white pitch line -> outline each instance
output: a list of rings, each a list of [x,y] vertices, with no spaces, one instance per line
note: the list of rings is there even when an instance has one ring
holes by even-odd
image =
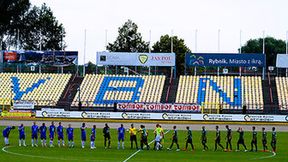
[[[253,160],[258,160],[271,158],[277,155],[275,154],[277,153],[269,151],[273,154],[271,155],[257,158],[250,159]]]
[[[122,162],[126,162],[136,155],[136,154],[140,152],[142,150],[138,150],[135,152],[126,159]],[[156,139],[152,140],[152,141],[148,143],[148,145],[152,144],[155,140]],[[167,134],[170,130],[168,130],[163,134]]]
[[[71,161],[93,161],[97,162],[95,161],[99,162],[99,160],[91,160],[79,159],[75,159],[59,158],[53,157],[43,156],[33,155],[25,154],[17,153],[5,150],[8,148],[10,148],[13,146],[6,146],[2,148],[2,151],[9,154],[20,156],[22,156],[34,158],[38,158],[47,159],[56,160]]]

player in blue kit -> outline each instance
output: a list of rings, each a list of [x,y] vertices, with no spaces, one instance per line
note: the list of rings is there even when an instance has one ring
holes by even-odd
[[[122,123],[121,125],[118,129],[118,147],[116,148],[120,149],[120,143],[122,140],[122,149],[124,149],[124,143],[125,133],[125,129]]]
[[[90,138],[91,142],[90,147],[91,149],[95,149],[96,147],[95,146],[96,132],[96,125],[93,125],[93,127],[91,131],[91,135]]]
[[[40,134],[41,143],[42,147],[46,147],[46,140],[47,136],[46,138],[47,126],[46,128],[45,123],[42,123],[42,126],[39,128]]]
[[[63,125],[62,127],[61,122],[59,122],[59,124],[57,128],[58,140],[58,144],[59,148],[61,145],[60,144],[62,140],[62,144],[63,148],[65,145],[64,136]]]
[[[22,124],[18,127],[19,135],[19,146],[23,146],[21,145],[26,146],[25,139],[25,129],[23,124]]]
[[[86,147],[85,146],[86,138],[86,129],[85,131],[86,128],[85,123],[82,123],[82,126],[80,127],[81,133],[81,140],[82,148]]]
[[[38,135],[39,129],[37,125],[36,126],[36,122],[33,122],[33,124],[31,128],[31,132],[32,130],[31,134],[32,140],[31,139],[32,147],[34,147],[34,146],[38,147]]]
[[[8,126],[3,130],[2,134],[3,132],[4,141],[6,146],[9,145],[9,135],[11,130],[16,128],[13,126]]]
[[[69,124],[67,129],[66,130],[67,135],[68,139],[68,147],[74,147],[74,138],[73,140],[74,136],[74,130],[71,126],[71,124]]]
[[[56,128],[53,121],[52,121],[50,126],[49,129],[50,144],[50,147],[54,147],[53,144],[54,137],[56,129]]]

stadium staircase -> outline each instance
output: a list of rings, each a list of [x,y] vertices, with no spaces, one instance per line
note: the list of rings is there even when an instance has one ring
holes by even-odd
[[[170,84],[169,85],[170,80],[171,79],[167,77],[165,80],[165,81],[162,94],[161,99],[161,103],[166,103],[166,98]]]
[[[80,76],[73,75],[70,80],[68,85],[66,87],[58,103],[57,104],[58,107],[62,107],[66,110],[70,110],[72,101],[77,92],[77,89],[82,82],[84,78],[82,77],[78,77]]]
[[[177,90],[179,81],[179,79],[173,79],[170,86],[170,78],[167,78],[165,82],[164,89],[161,99],[161,102],[164,103],[175,103],[176,99]]]
[[[177,90],[179,82],[179,78],[175,79],[173,79],[172,85],[170,91],[170,93],[168,97],[168,103],[175,103],[176,99]]]
[[[165,85],[164,83],[163,91],[161,97],[161,103],[175,103],[176,98],[177,90],[179,79],[172,79],[172,83],[170,85],[170,77],[167,77],[165,80]]]
[[[262,82],[262,87],[264,103],[264,113],[275,114],[279,113],[279,111],[278,104],[279,106],[278,100],[276,84],[275,77],[267,77],[269,78],[263,81]]]

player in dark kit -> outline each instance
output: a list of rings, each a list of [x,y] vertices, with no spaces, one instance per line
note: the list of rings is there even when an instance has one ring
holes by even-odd
[[[177,151],[181,151],[180,150],[178,142],[178,132],[175,125],[174,127],[173,125],[173,131],[172,142],[169,148],[166,149],[171,150],[173,146],[174,142],[176,144],[177,148],[176,152]]]
[[[251,148],[250,152],[251,150],[251,152],[254,151],[253,146],[255,146],[255,150],[257,153],[257,134],[255,126],[253,126],[252,129],[252,135]]]
[[[229,151],[233,150],[232,149],[232,145],[231,143],[232,137],[232,132],[231,127],[230,129],[228,125],[226,125],[227,132],[226,139],[226,147],[225,151]],[[229,145],[230,149],[230,150],[228,148]]]
[[[149,144],[148,146],[148,141],[147,136],[148,138],[148,132],[143,124],[142,126],[141,124],[139,131],[141,133],[141,137],[140,144],[141,150],[143,150],[143,147],[145,144],[148,151],[150,148]]]
[[[204,125],[203,127],[202,125],[202,133],[201,140],[203,147],[203,151],[204,151],[208,150],[208,146],[206,145],[207,141],[207,132]]]
[[[235,151],[239,151],[239,145],[242,144],[244,146],[245,150],[245,152],[247,152],[247,148],[244,141],[244,132],[240,126],[237,131],[239,134],[239,138],[237,144],[237,150]]]
[[[188,144],[190,144],[193,152],[194,150],[194,146],[192,140],[192,132],[189,127],[189,126],[186,127],[187,131],[187,135],[186,142],[185,150],[187,150],[188,146]]]
[[[220,133],[219,126],[216,126],[216,134],[215,143],[215,147],[214,151],[218,150],[217,149],[218,144],[223,150],[225,148],[221,145],[220,140],[221,142],[221,137]]]
[[[262,138],[263,152],[264,152],[268,151],[267,142],[267,131],[266,133],[264,126],[262,129]]]
[[[107,140],[108,142],[108,148],[111,148],[110,143],[111,145],[111,143],[110,128],[106,122],[104,129],[103,127],[104,144],[105,149],[107,149]]]
[[[276,134],[276,130],[274,126],[272,129],[272,137],[271,142],[272,152],[276,152],[276,139],[277,135]]]

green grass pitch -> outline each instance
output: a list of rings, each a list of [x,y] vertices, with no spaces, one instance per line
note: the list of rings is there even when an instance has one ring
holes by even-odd
[[[201,135],[201,131],[193,131],[193,141],[196,151],[184,151],[176,152],[176,147],[174,144],[172,152],[165,149],[170,146],[172,131],[168,132],[165,136],[164,145],[164,149],[160,151],[150,150],[149,151],[145,150],[135,153],[135,149],[130,149],[129,133],[126,134],[125,149],[117,150],[117,134],[115,129],[111,129],[112,149],[104,149],[103,140],[102,129],[97,129],[96,142],[96,149],[92,150],[90,148],[90,129],[87,129],[87,139],[89,139],[86,143],[86,147],[82,150],[80,140],[80,129],[75,127],[74,132],[75,148],[62,147],[60,148],[56,145],[57,140],[53,140],[56,147],[52,148],[42,148],[39,142],[39,148],[31,147],[30,131],[30,127],[25,127],[26,135],[26,141],[27,147],[18,147],[18,130],[13,130],[10,135],[10,146],[3,151],[4,145],[3,137],[1,136],[0,141],[1,150],[0,153],[0,162],[12,162],[16,161],[27,162],[49,162],[53,161],[62,162],[67,161],[114,162],[123,162],[134,153],[136,154],[127,161],[142,162],[153,162],[157,161],[162,162],[176,162],[191,161],[212,162],[216,161],[227,162],[233,161],[238,162],[256,161],[267,162],[273,161],[288,162],[287,150],[288,142],[287,138],[288,134],[287,132],[277,132],[277,153],[274,157],[271,152],[243,152],[242,146],[240,146],[241,152],[235,152],[236,147],[236,143],[238,139],[238,134],[234,129],[232,142],[233,142],[233,152],[224,152],[219,149],[217,152],[214,152],[214,145],[215,131],[208,131],[207,138],[208,136],[208,144],[209,150],[205,152],[202,151],[202,147],[200,139]],[[180,148],[183,148],[185,144],[186,131],[179,131],[179,140]],[[245,132],[245,142],[249,150],[250,148],[251,136],[251,132]],[[225,131],[221,131],[221,143],[225,148]],[[262,151],[261,136],[260,131],[258,134],[258,149]],[[270,150],[271,133],[268,131],[268,146]],[[152,130],[150,130],[149,142],[153,140]],[[1,135],[4,128],[5,127],[0,127]],[[137,145],[141,145],[139,141]],[[149,145],[153,148],[153,144]],[[138,142],[140,139],[138,136]]]

